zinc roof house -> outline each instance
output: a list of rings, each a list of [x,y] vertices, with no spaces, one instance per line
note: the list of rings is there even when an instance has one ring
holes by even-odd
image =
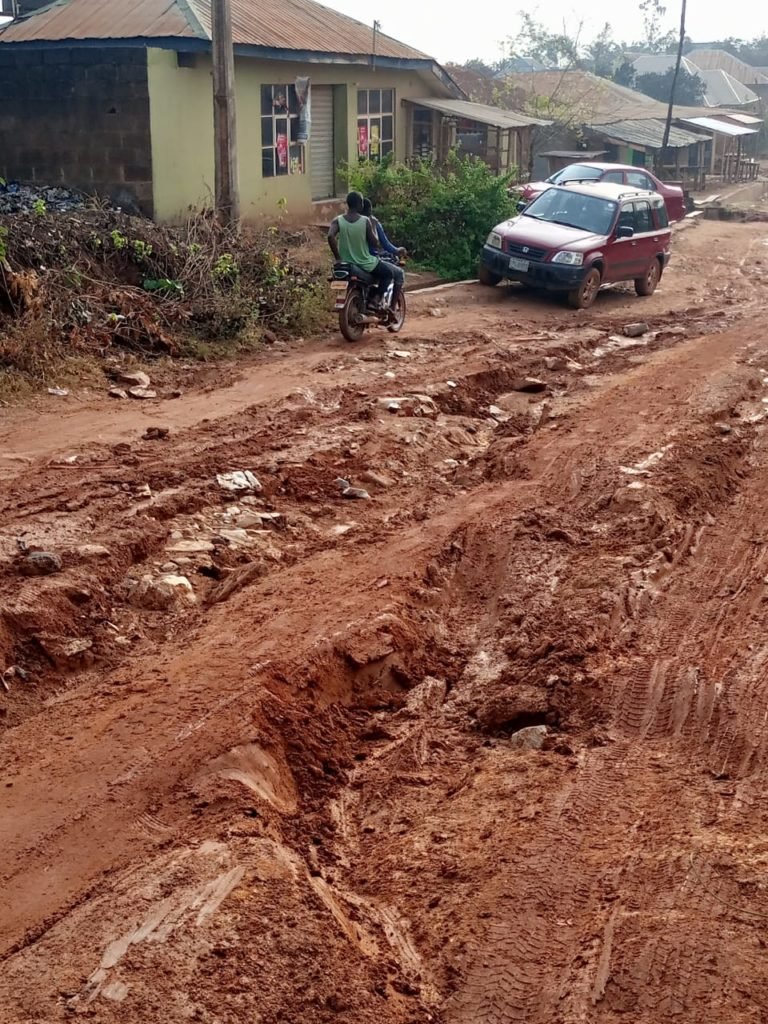
[[[22,14],[0,29],[0,89],[6,101],[0,111],[0,174],[7,179],[66,185],[102,194],[161,220],[180,220],[189,208],[209,204],[214,184],[214,159],[210,0],[52,0],[18,0]],[[242,213],[245,218],[275,215],[279,205],[302,217],[344,190],[337,168],[346,161],[431,154],[455,137],[457,126],[477,123],[473,115],[498,122],[479,129],[500,164],[514,160],[519,135],[536,122],[534,117],[511,123],[470,104],[458,110],[451,105],[466,99],[460,88],[434,58],[312,0],[232,0],[238,157]]]

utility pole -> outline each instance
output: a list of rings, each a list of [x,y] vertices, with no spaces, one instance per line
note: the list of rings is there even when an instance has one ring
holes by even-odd
[[[240,207],[236,136],[235,81],[232,23],[230,0],[212,0],[212,41],[213,63],[215,191],[215,211],[218,222],[223,227],[238,226],[240,217]]]
[[[671,87],[668,109],[661,149],[659,156],[659,165],[663,163],[664,151],[668,146],[674,110],[675,94],[682,61],[685,40],[687,0],[682,0],[681,9],[680,31],[678,49]]]

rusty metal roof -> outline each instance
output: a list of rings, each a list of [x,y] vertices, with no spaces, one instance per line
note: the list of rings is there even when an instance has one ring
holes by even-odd
[[[28,16],[17,19],[0,32],[0,43],[104,39],[177,37],[193,38],[198,34],[177,0],[132,0],[126,3],[115,0],[55,0],[52,4]]]
[[[211,0],[55,0],[49,6],[16,21],[0,32],[0,43],[173,38],[211,40]],[[371,56],[373,52],[373,28],[311,0],[232,0],[233,36],[236,45],[279,50],[330,54]],[[379,33],[376,40],[376,55],[383,58],[432,61],[424,53]]]

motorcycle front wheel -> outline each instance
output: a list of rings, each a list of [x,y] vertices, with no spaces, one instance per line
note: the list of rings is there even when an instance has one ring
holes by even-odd
[[[365,330],[365,325],[363,321],[365,316],[365,307],[362,292],[357,288],[353,288],[348,291],[345,303],[339,314],[339,320],[340,330],[343,336],[347,341],[356,342],[360,340]]]
[[[401,291],[395,304],[393,311],[393,320],[387,327],[388,331],[392,333],[399,333],[405,323],[406,315],[406,302],[404,293]]]

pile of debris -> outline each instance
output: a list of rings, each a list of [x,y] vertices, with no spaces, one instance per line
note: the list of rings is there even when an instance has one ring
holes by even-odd
[[[87,197],[77,191],[60,187],[50,187],[23,185],[15,182],[7,183],[0,182],[0,214],[32,213],[36,211],[45,212],[67,213],[81,208],[87,205],[89,201]]]
[[[209,213],[194,214],[183,228],[171,228],[103,206],[67,189],[4,186],[0,199],[0,365],[39,379],[54,361],[86,355],[104,357],[110,348],[128,349],[141,354],[171,355],[196,351],[198,341],[225,343],[283,332],[301,335],[314,329],[327,316],[325,286],[318,272],[300,265],[301,249],[288,251],[291,238],[273,229],[260,232],[221,232]]]

